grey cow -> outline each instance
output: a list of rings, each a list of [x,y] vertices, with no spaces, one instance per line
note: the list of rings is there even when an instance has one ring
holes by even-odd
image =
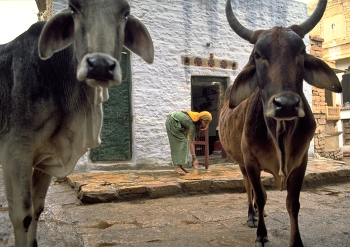
[[[102,103],[108,99],[108,87],[120,84],[122,79],[119,63],[124,45],[149,63],[153,62],[154,52],[153,45],[149,32],[142,22],[130,14],[130,7],[126,0],[69,0],[69,7],[56,14],[50,21],[35,23],[25,32],[9,43],[0,46],[0,159],[3,169],[6,193],[9,206],[9,214],[14,230],[16,246],[37,246],[36,232],[39,217],[44,207],[45,198],[52,176],[63,177],[72,172],[78,159],[89,149],[100,145],[100,132],[103,118]]]

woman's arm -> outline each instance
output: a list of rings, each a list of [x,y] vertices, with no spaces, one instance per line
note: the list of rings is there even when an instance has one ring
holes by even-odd
[[[195,150],[194,141],[189,140],[191,141],[189,141],[190,147],[190,151],[192,158],[192,164],[194,168],[198,168],[199,163],[196,157]]]

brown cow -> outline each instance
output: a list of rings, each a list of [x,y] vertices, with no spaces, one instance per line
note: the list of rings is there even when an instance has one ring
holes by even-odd
[[[305,45],[302,39],[321,19],[327,4],[327,0],[319,0],[315,11],[306,21],[299,25],[293,25],[289,27],[275,27],[269,30],[262,30],[252,31],[242,26],[233,14],[230,0],[228,0],[226,6],[226,15],[231,28],[241,37],[255,45],[247,64],[236,78],[233,85],[228,90],[229,98],[221,110],[219,132],[221,143],[231,159],[238,163],[244,177],[244,183],[247,191],[249,207],[248,212],[248,225],[257,228],[256,246],[265,246],[268,241],[266,225],[264,219],[264,207],[267,199],[266,192],[261,182],[261,170],[271,173],[274,177],[279,190],[287,189],[286,207],[290,216],[291,231],[290,236],[290,246],[303,246],[298,226],[299,196],[307,164],[309,144],[313,137],[316,125],[313,115],[303,92],[303,80],[314,86],[341,93],[342,89],[339,81],[332,69],[324,62],[305,52]],[[258,223],[255,219],[255,212],[252,201],[252,189],[258,212]]]

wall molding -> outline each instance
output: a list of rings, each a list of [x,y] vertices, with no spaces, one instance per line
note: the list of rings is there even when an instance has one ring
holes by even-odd
[[[238,62],[235,61],[231,59],[221,58],[214,58],[214,53],[210,53],[209,59],[208,57],[193,56],[185,55],[181,55],[181,64],[185,65],[186,66],[191,66],[207,68],[231,70],[237,70],[238,66]]]

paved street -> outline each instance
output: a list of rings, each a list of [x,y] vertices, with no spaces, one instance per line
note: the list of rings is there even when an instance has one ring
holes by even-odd
[[[90,203],[120,201],[128,200],[132,198],[157,198],[181,195],[190,195],[202,193],[244,192],[243,178],[238,165],[231,162],[224,162],[210,165],[208,169],[189,169],[190,172],[183,176],[176,175],[171,169],[159,170],[121,170],[115,169],[102,171],[98,170],[87,172],[75,172],[68,176],[68,182],[76,191],[83,203]],[[340,161],[323,158],[309,157],[308,164],[304,180],[304,185],[309,186],[343,180],[348,180],[350,177],[350,165],[349,160]],[[277,188],[272,175],[262,171],[262,180],[265,188]]]
[[[141,199],[111,203],[104,203],[85,205],[80,204],[75,191],[65,183],[53,182],[49,190],[46,203],[46,207],[40,219],[39,234],[39,246],[51,246],[55,247],[74,246],[141,246],[214,246],[253,247],[256,229],[246,227],[246,215],[247,209],[245,193],[226,193],[188,196],[182,195],[164,198],[152,199]],[[301,194],[300,228],[305,247],[331,247],[350,246],[350,182],[341,184],[326,185],[315,188],[305,188]],[[289,238],[289,218],[285,208],[285,191],[268,190],[267,215],[266,221],[270,243],[270,247],[288,246]],[[0,168],[0,245],[13,246],[13,239],[12,228],[9,220],[3,186],[2,173]]]

